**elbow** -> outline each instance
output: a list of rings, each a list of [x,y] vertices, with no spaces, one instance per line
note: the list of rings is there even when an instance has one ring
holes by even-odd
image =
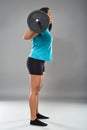
[[[23,39],[26,40],[30,40],[32,37],[32,32],[29,30],[27,30],[23,36]]]
[[[25,34],[23,37],[24,40],[29,40],[29,36],[28,38]]]
[[[26,40],[26,36],[24,35],[23,34],[23,39]]]

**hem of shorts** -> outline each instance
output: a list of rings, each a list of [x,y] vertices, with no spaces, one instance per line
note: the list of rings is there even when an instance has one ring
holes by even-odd
[[[29,73],[31,75],[44,75],[42,74],[41,74]]]

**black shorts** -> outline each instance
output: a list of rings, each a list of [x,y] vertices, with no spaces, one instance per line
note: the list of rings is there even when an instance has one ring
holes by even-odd
[[[30,74],[39,75],[43,75],[43,72],[45,72],[45,61],[36,59],[29,57],[28,56],[27,63],[27,67]]]

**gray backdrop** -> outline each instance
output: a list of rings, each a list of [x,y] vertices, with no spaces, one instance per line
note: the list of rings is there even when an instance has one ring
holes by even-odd
[[[28,27],[26,22],[27,16],[30,12],[36,9],[47,6],[51,9],[54,19],[53,27],[52,32],[54,38],[53,45],[53,56],[54,60],[50,63],[46,63],[46,74],[45,76],[43,88],[41,92],[41,97],[48,98],[52,97],[53,98],[87,98],[87,84],[86,80],[87,76],[86,57],[87,29],[87,1],[85,0],[0,0],[0,99],[4,99],[9,98],[11,99],[16,98],[28,98],[29,92],[29,87],[30,89],[28,78],[29,80],[29,76],[28,71],[26,65],[26,61],[31,48],[31,42],[29,41],[24,41],[23,38],[24,33]]]

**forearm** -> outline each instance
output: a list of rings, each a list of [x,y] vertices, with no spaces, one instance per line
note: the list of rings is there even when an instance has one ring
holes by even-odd
[[[25,40],[30,40],[37,35],[39,34],[37,33],[36,33],[28,29],[25,33],[23,37]]]

